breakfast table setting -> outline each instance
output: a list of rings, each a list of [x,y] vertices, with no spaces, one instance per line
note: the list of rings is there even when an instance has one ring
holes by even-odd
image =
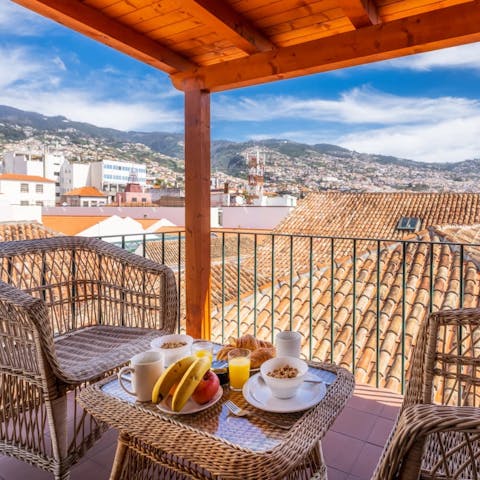
[[[79,404],[96,419],[120,431],[110,479],[126,479],[322,479],[326,478],[326,469],[321,448],[321,440],[343,408],[353,392],[354,378],[350,372],[333,364],[307,361],[301,358],[301,334],[295,331],[277,332],[274,345],[250,335],[230,339],[225,346],[202,340],[194,341],[190,336],[181,334],[166,335],[153,340],[149,351],[137,355],[114,376],[106,378],[83,389],[79,397]]]

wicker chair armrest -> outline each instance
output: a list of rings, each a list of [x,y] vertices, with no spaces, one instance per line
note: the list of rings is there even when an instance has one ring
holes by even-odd
[[[0,281],[0,322],[2,327],[0,331],[0,344],[2,344],[2,350],[0,358],[0,370],[10,373],[20,374],[30,378],[38,376],[44,366],[42,353],[53,350],[53,336],[49,323],[45,321],[47,315],[44,302],[13,286]]]
[[[423,450],[427,436],[444,433],[455,432],[466,434],[480,434],[480,409],[475,407],[460,406],[462,407],[426,404],[419,404],[405,407],[398,419],[395,427],[391,434],[372,479],[373,480],[404,479],[414,480],[418,478]]]
[[[440,324],[449,325],[480,325],[480,308],[459,308],[461,309],[443,310],[430,314],[437,318]]]

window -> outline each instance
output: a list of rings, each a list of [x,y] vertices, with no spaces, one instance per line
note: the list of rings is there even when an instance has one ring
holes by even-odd
[[[44,205],[43,201],[36,201],[35,205],[36,204],[38,206],[42,206]]]
[[[146,198],[142,198],[141,202],[142,200],[142,203],[146,203],[147,199]]]
[[[87,207],[89,206],[89,202],[87,201],[82,201],[82,205],[83,207]]]
[[[44,189],[43,191],[43,185],[41,184],[36,184],[35,189],[36,193],[43,193]]]
[[[421,219],[417,217],[401,217],[398,222],[397,227],[398,230],[409,231],[417,231],[420,229],[421,223]]]
[[[29,202],[27,201],[22,201],[24,200],[20,201],[20,205],[23,206],[28,206],[29,204]]]
[[[131,201],[133,202],[137,202],[137,197],[132,197]]]
[[[28,193],[29,191],[29,185],[26,183],[21,183],[20,186],[20,192],[23,193]]]

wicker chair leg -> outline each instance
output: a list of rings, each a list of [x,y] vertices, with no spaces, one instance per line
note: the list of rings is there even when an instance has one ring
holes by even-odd
[[[127,452],[130,439],[129,434],[120,433],[118,439],[117,447],[111,472],[110,476],[110,480],[120,480],[122,475],[122,471],[124,466],[125,457]]]
[[[58,463],[54,473],[55,480],[68,480],[70,477],[70,462],[68,458],[68,445],[67,422],[67,397],[65,393],[60,397],[52,401],[51,402],[51,427],[53,454]]]

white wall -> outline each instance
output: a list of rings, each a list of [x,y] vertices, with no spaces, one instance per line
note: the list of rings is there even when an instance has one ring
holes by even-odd
[[[72,163],[65,159],[61,167],[59,180],[60,182],[60,192],[62,194],[77,188],[88,186],[90,170],[90,164],[86,163]]]
[[[39,202],[42,202],[44,206],[51,206],[55,205],[55,182],[40,182],[25,180],[6,180],[0,179],[0,192],[4,197],[5,201],[10,205],[22,205],[22,201],[26,205],[35,205]],[[21,189],[22,184],[28,184],[28,192],[22,192]],[[43,188],[43,192],[36,192],[36,186],[41,184]]]
[[[266,207],[254,206],[234,206],[230,207],[222,207],[223,225],[224,228],[238,228],[269,229],[273,229],[292,211],[294,207],[280,206],[279,207],[273,206]]]
[[[0,194],[0,222],[25,221],[36,221],[42,224],[42,207],[38,206],[26,206],[10,205],[4,195]]]

